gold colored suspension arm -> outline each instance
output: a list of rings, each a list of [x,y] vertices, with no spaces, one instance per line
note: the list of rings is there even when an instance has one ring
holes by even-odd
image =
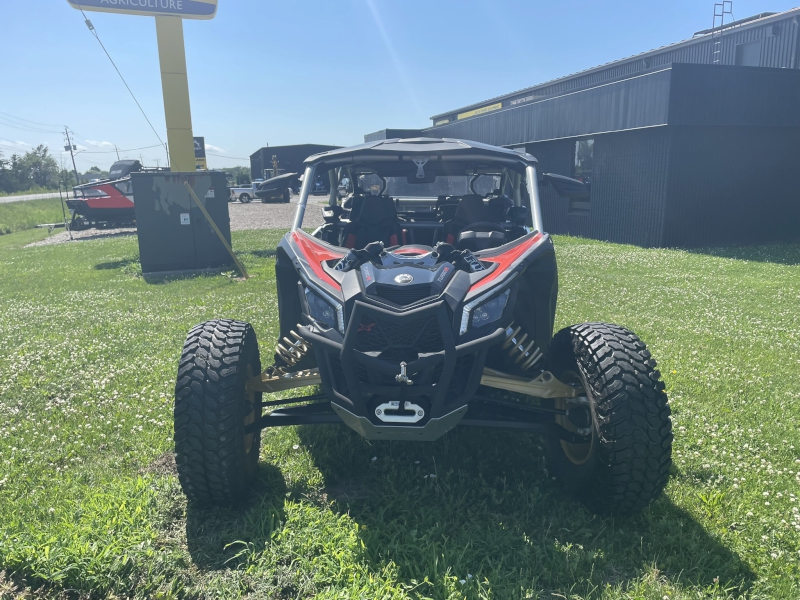
[[[286,373],[279,369],[271,367],[258,375],[248,380],[246,384],[246,390],[249,392],[262,392],[271,393],[285,391],[301,387],[312,386],[321,384],[321,379],[318,369],[305,370],[292,373]]]
[[[528,395],[541,398],[575,398],[584,394],[584,390],[580,387],[573,387],[562,382],[548,371],[544,371],[537,377],[533,379],[511,375],[489,368],[484,368],[481,384],[485,386]]]

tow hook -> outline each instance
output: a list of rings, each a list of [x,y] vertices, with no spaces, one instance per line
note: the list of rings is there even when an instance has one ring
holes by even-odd
[[[380,420],[387,423],[416,423],[423,419],[425,412],[422,407],[409,401],[404,401],[403,406],[403,411],[407,414],[396,414],[400,410],[400,401],[389,401],[378,406],[375,410],[376,417]]]
[[[396,375],[395,379],[399,383],[404,383],[407,385],[413,385],[413,381],[408,377],[407,372],[407,362],[400,362],[400,374]]]

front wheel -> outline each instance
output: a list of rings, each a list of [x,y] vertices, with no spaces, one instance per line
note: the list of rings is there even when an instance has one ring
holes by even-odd
[[[288,189],[283,191],[282,199],[284,203],[289,203],[291,198],[291,193]]]
[[[175,391],[174,426],[175,452],[179,481],[189,501],[202,505],[229,505],[240,501],[256,477],[260,440],[260,432],[247,432],[246,428],[260,417],[261,393],[246,392],[247,379],[260,373],[260,356],[255,332],[249,324],[230,320],[215,320],[196,325],[188,334],[180,361]]]
[[[568,410],[570,415],[557,417],[558,424],[572,432],[590,437],[586,443],[569,443],[553,435],[548,441],[548,462],[551,473],[571,492],[591,510],[597,513],[623,515],[640,511],[661,494],[666,484],[671,464],[672,431],[669,407],[660,374],[644,343],[631,331],[618,326],[601,323],[586,323],[561,330],[551,341],[549,368],[560,380],[583,386],[586,396],[573,400],[555,401],[555,407]]]

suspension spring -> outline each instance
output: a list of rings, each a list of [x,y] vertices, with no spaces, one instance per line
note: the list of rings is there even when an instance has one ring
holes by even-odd
[[[530,370],[535,365],[543,358],[543,354],[539,348],[535,346],[535,340],[531,338],[528,342],[529,335],[521,330],[523,328],[512,323],[506,330],[506,339],[501,348],[506,349],[510,358],[524,371]]]
[[[289,335],[295,339],[291,341],[288,337],[284,337],[277,345],[275,349],[276,354],[286,363],[287,367],[293,367],[309,352],[311,345],[295,331],[291,330]]]

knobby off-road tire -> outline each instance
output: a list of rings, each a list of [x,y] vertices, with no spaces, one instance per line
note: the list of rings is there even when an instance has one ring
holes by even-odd
[[[640,511],[661,494],[667,482],[671,461],[672,431],[669,407],[660,374],[644,343],[632,332],[622,327],[601,323],[585,323],[563,329],[554,336],[550,349],[549,368],[560,380],[583,385],[588,403],[584,402],[584,420],[562,417],[556,420],[568,429],[591,428],[592,440],[587,444],[570,444],[553,436],[548,439],[548,461],[551,474],[591,510],[599,514],[625,515]],[[575,402],[562,402],[561,406],[575,408]]]
[[[260,416],[261,393],[246,393],[245,386],[247,379],[261,372],[259,351],[255,333],[248,323],[230,320],[215,320],[196,325],[188,334],[180,360],[175,395],[174,417],[176,462],[181,486],[190,501],[200,505],[231,505],[242,500],[256,476],[260,444],[260,432],[245,434],[245,427]]]

